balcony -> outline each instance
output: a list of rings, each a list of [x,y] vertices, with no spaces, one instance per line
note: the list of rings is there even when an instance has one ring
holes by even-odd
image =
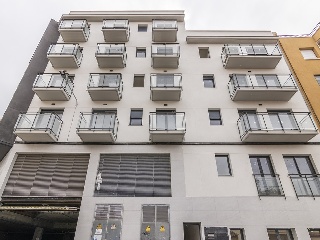
[[[96,55],[96,57],[98,64],[99,68],[124,68],[126,65],[126,48],[124,44],[98,44]]]
[[[153,68],[178,68],[179,64],[180,52],[180,48],[179,44],[153,44],[152,47],[152,64]]]
[[[291,74],[289,75],[255,75],[235,74],[231,74],[228,86],[230,96],[233,101],[289,101],[292,97],[298,90],[293,78]]]
[[[73,78],[71,78],[67,73],[65,74],[46,74],[38,75],[33,85],[33,90],[42,101],[65,101],[69,100],[73,91]]]
[[[89,26],[86,20],[62,20],[60,23],[59,27],[59,31],[62,37],[64,42],[85,42],[89,39],[90,30]]]
[[[28,113],[24,114],[20,114],[14,129],[14,133],[25,142],[54,142],[58,141],[59,136],[62,124],[63,123],[59,115],[55,113]]]
[[[230,69],[234,68],[237,69],[274,69],[277,65],[282,57],[282,55],[278,45],[254,45],[250,44],[246,45],[242,44],[232,45],[228,45],[228,44],[223,47],[221,56],[223,65],[226,69]]]
[[[151,112],[149,116],[149,126],[150,140],[153,142],[182,142],[186,131],[186,126],[185,113],[181,112]]]
[[[90,74],[90,77],[87,89],[89,93],[92,100],[95,101],[119,101],[122,97],[123,84],[122,79],[122,75],[120,74]]]
[[[319,197],[320,195],[320,182],[319,180],[320,178],[318,174],[289,174],[292,183],[297,197]]]
[[[51,45],[48,51],[47,56],[49,60],[54,68],[79,68],[81,63],[82,57],[82,52],[83,48],[82,48],[77,44],[53,44],[55,45]]]
[[[248,112],[241,115],[237,123],[240,135],[241,141],[246,142],[307,142],[318,134],[317,129],[311,117],[311,113],[289,112],[279,112],[257,113],[252,113]]]
[[[102,31],[104,36],[105,42],[128,42],[130,33],[129,22],[128,20],[104,20],[103,23]]]
[[[77,133],[83,142],[99,142],[112,143],[116,141],[119,122],[115,112],[106,112],[100,111],[102,112],[86,113],[81,113],[80,116],[79,124],[77,128]]]
[[[179,101],[181,97],[182,85],[182,78],[181,74],[151,74],[150,80],[151,98],[154,101]]]
[[[260,196],[284,196],[284,192],[281,184],[280,179],[278,174],[273,175],[269,174],[253,174],[255,181],[259,197]]]
[[[176,42],[177,40],[177,32],[178,30],[177,21],[173,20],[153,20],[152,31],[152,40],[155,42]]]

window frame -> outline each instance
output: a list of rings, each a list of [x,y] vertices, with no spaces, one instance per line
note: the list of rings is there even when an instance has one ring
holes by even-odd
[[[143,109],[131,109],[130,114],[129,126],[142,126],[143,124],[142,120],[143,118]],[[134,117],[132,116],[133,112],[141,112],[141,117],[137,118],[139,117]],[[137,121],[140,120],[140,124],[133,124],[132,120],[133,121],[135,121],[136,119]]]
[[[306,48],[304,49],[299,49],[302,56],[304,60],[310,60],[319,59],[319,58],[316,53],[314,48]],[[310,54],[312,50],[313,53],[313,56],[312,57],[308,57],[307,55],[307,51],[309,51]],[[302,52],[305,51],[304,53]]]
[[[138,24],[138,28],[137,31],[140,32],[148,32],[148,24]]]
[[[228,176],[233,176],[231,165],[230,158],[228,154],[215,154],[215,158],[217,171],[219,177],[221,176],[225,176],[230,177]],[[219,166],[220,166],[222,165],[218,165],[218,159],[216,158],[219,158],[220,156],[220,158],[225,157],[228,169],[228,173],[230,174],[220,173],[219,172]],[[225,169],[223,169],[223,172],[225,172]]]
[[[198,47],[199,58],[211,58],[210,53],[209,47]],[[205,51],[207,52],[204,52]]]
[[[137,88],[142,88],[144,87],[145,75],[143,74],[134,74],[133,81],[133,86],[134,88],[139,87]],[[143,86],[136,86],[140,84],[137,83],[139,83],[141,84],[142,83],[138,81],[141,80],[142,80]]]
[[[214,75],[212,74],[204,74],[202,80],[203,78],[203,82],[204,88],[214,88],[216,87]],[[212,87],[210,84],[209,86],[205,84],[208,83],[209,83],[209,80],[212,84]]]
[[[289,240],[294,240],[293,235],[292,229],[280,228],[267,228],[268,239],[269,238],[270,240],[269,234],[269,230],[274,231],[275,231],[275,232],[277,239],[282,240],[280,235],[279,234],[279,230],[286,230],[287,232],[287,237],[289,237]]]
[[[245,233],[244,228],[229,228],[229,234],[230,232],[229,236],[230,234],[230,239],[232,239],[231,232],[231,231],[235,231],[239,230],[240,232],[241,240],[245,240]]]
[[[320,87],[320,74],[316,74],[318,75],[314,75],[314,77]]]
[[[208,113],[209,117],[210,126],[219,126],[223,125],[223,123],[220,109],[208,109]],[[219,113],[219,118],[211,118],[210,113],[212,113],[215,112]],[[213,121],[218,121],[221,123],[219,124],[213,124],[212,120]]]
[[[146,48],[144,47],[136,47],[136,58],[146,58],[147,53],[146,52]],[[145,55],[140,55],[140,54],[144,54]]]

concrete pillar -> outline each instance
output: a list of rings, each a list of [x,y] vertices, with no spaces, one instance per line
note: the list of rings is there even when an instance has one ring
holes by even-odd
[[[43,228],[37,227],[36,228],[34,232],[33,239],[31,240],[41,240],[42,238],[43,232]]]

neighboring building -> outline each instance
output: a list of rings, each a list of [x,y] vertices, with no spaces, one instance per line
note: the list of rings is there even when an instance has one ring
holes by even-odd
[[[7,240],[15,239],[62,240],[72,239],[121,240],[155,239],[216,240],[319,240],[320,230],[320,184],[318,174],[320,167],[319,138],[317,128],[278,45],[278,36],[268,31],[185,31],[184,11],[130,11],[126,12],[72,12],[62,16],[59,25],[60,39],[48,49],[49,63],[44,71],[36,77],[32,88],[35,93],[27,113],[20,114],[14,129],[17,141],[1,163],[0,170],[1,191],[0,238]]]

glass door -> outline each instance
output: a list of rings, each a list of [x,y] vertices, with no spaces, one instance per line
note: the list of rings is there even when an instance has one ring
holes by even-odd
[[[176,114],[175,110],[157,110],[156,113],[156,129],[159,130],[176,130]]]

